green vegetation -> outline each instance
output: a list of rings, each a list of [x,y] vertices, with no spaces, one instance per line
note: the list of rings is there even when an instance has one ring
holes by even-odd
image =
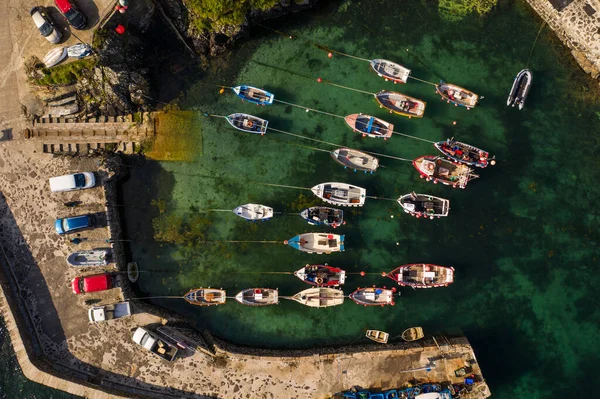
[[[157,241],[161,241],[179,245],[187,249],[193,249],[206,241],[206,233],[212,224],[211,220],[199,215],[193,215],[186,217],[179,216],[174,214],[166,215],[162,214],[154,219],[153,218],[154,237]]]
[[[100,49],[104,47],[104,43],[108,37],[109,33],[110,33],[108,29],[104,28],[100,28],[95,31],[93,36],[92,43],[92,47],[96,49]]]
[[[488,14],[497,4],[499,0],[439,0],[438,11],[442,18],[449,21],[459,21],[469,14],[474,12],[481,16]]]
[[[228,25],[241,25],[244,21],[247,13],[252,9],[266,10],[272,7],[280,1],[277,0],[186,0],[185,3],[191,14],[190,19],[193,25],[200,30],[206,29],[212,31],[214,31],[223,26]]]
[[[287,208],[293,211],[299,212],[305,209],[313,206],[322,205],[322,201],[318,198],[314,196],[308,196],[301,193],[294,201],[288,204]]]
[[[43,68],[40,70],[44,76],[40,78],[35,79],[35,84],[43,86],[62,85],[66,85],[75,83],[83,76],[84,72],[92,69],[96,64],[96,59],[83,59],[50,68]]]

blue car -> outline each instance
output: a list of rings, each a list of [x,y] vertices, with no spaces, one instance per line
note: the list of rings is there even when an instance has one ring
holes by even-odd
[[[78,216],[58,219],[55,222],[55,228],[57,233],[61,235],[70,233],[77,230],[88,228],[93,226],[93,221],[91,215],[84,215]]]

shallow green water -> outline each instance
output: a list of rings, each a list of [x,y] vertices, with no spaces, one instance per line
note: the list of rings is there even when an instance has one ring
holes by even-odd
[[[299,146],[332,148],[272,132],[261,138],[232,130],[223,119],[206,118],[192,130],[180,134],[202,137],[202,154],[190,163],[148,161],[131,165],[131,179],[125,185],[128,232],[134,257],[145,271],[137,284],[142,296],[182,295],[189,289],[202,286],[224,287],[231,296],[245,287],[279,287],[281,295],[291,295],[307,287],[293,276],[263,272],[292,272],[307,263],[327,262],[353,272],[387,272],[403,263],[426,262],[455,266],[455,283],[449,287],[430,290],[405,290],[394,308],[362,308],[348,300],[343,306],[314,310],[286,300],[276,307],[247,308],[231,300],[224,307],[197,309],[180,300],[156,300],[157,304],[187,316],[190,321],[236,343],[275,347],[301,347],[359,342],[366,328],[386,330],[394,337],[410,326],[422,325],[426,332],[463,332],[470,339],[496,398],[565,398],[591,388],[600,349],[594,338],[599,335],[598,288],[598,213],[593,202],[600,194],[596,157],[600,138],[598,102],[591,97],[591,83],[551,33],[543,31],[528,66],[534,73],[534,84],[523,112],[504,106],[514,75],[524,67],[541,22],[522,2],[504,4],[486,20],[468,19],[455,24],[440,20],[433,3],[414,1],[346,2],[272,25],[297,37],[296,41],[264,30],[225,59],[214,62],[210,75],[188,87],[183,109],[224,115],[242,111],[266,118],[274,128],[344,145],[411,159],[436,152],[430,144],[397,136],[386,142],[363,138],[351,131],[342,120],[279,104],[263,108],[240,102],[229,90],[220,96],[213,83],[228,85],[247,83],[271,90],[279,99],[341,115],[364,112],[392,121],[398,131],[435,141],[453,136],[496,154],[498,166],[488,168],[463,191],[422,181],[410,163],[383,158],[378,173],[366,175],[341,169],[326,153]],[[153,241],[152,219],[159,217],[207,217],[213,224],[205,231],[207,240],[283,240],[304,232],[329,230],[309,226],[299,216],[281,215],[266,223],[252,224],[225,212],[199,212],[209,209],[232,209],[243,203],[256,202],[290,213],[317,202],[309,191],[263,186],[256,181],[306,187],[328,181],[348,182],[367,188],[368,195],[393,199],[413,190],[451,199],[451,217],[428,222],[405,216],[394,201],[368,199],[365,208],[346,212],[347,225],[337,230],[347,236],[346,253],[327,255],[306,255],[281,244],[203,244],[187,247]],[[303,41],[318,42],[359,57],[392,59],[411,68],[413,76],[430,81],[446,80],[468,88],[485,97],[476,109],[455,108],[438,99],[432,86],[414,81],[400,87],[375,76],[366,62],[327,54]],[[398,90],[428,102],[424,120],[410,120],[382,112],[369,95],[317,83],[317,77],[365,91]],[[345,286],[346,293],[366,284],[392,285],[390,280],[371,273],[368,277],[350,276]],[[167,202],[162,214],[150,203],[154,198]]]

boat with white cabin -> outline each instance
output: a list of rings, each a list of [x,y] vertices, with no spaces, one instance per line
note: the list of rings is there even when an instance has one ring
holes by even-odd
[[[390,80],[394,83],[406,83],[411,71],[411,70],[401,65],[388,60],[382,59],[375,59],[370,61],[370,65],[373,70],[377,73],[377,75],[383,78],[387,81]]]
[[[264,221],[268,220],[273,217],[274,213],[273,208],[258,204],[249,203],[237,207],[233,211],[236,215],[241,217],[249,221]]]
[[[279,302],[278,289],[262,288],[250,288],[240,291],[234,298],[240,303],[244,305],[251,306],[264,306],[278,304]]]
[[[320,308],[342,305],[344,301],[344,294],[342,290],[326,287],[314,287],[302,291],[292,296],[293,300],[306,306]]]
[[[303,233],[283,242],[293,248],[307,253],[322,254],[329,254],[335,252],[341,252],[345,250],[344,240],[346,236],[342,235],[323,233]]]
[[[433,219],[448,216],[450,203],[449,200],[427,194],[418,194],[414,192],[411,192],[400,197],[397,201],[406,213],[417,218],[426,218]]]
[[[367,153],[350,148],[342,147],[331,152],[331,155],[334,160],[345,168],[349,168],[355,171],[359,170],[373,174],[379,166],[379,159]]]
[[[366,198],[366,189],[348,184],[335,182],[328,182],[319,184],[311,188],[311,191],[318,197],[326,202],[334,205],[355,207],[359,207],[364,205]]]

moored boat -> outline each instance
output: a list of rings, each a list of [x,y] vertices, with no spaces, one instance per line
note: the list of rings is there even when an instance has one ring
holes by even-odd
[[[528,69],[523,69],[516,76],[507,101],[507,105],[518,106],[520,110],[524,107],[525,102],[531,87],[532,81],[532,72]]]
[[[424,335],[422,327],[412,327],[407,329],[401,334],[402,339],[408,342],[415,341],[420,339],[424,337]]]
[[[484,168],[490,164],[495,165],[495,159],[489,159],[489,153],[471,145],[451,139],[447,139],[447,140],[434,143],[434,146],[448,158],[456,162],[462,163],[469,166]]]
[[[397,201],[406,213],[407,213],[418,218],[422,217],[431,219],[449,216],[448,215],[449,211],[449,200],[442,198],[426,194],[418,194],[414,192],[411,192],[400,197]]]
[[[335,228],[343,224],[345,224],[343,220],[343,210],[334,208],[326,207],[314,206],[316,207],[311,207],[304,210],[299,215],[306,220],[309,224],[318,226],[319,225],[333,226],[331,227]]]
[[[233,210],[235,214],[247,220],[252,221],[264,221],[268,220],[273,217],[274,212],[272,208],[263,205],[251,203],[239,206]]]
[[[379,75],[377,76],[383,77],[386,81],[390,80],[396,83],[406,83],[411,71],[411,70],[401,65],[388,60],[382,59],[375,59],[370,61],[370,65],[374,71]]]
[[[314,287],[302,291],[292,296],[293,300],[306,306],[320,308],[335,306],[343,304],[344,299],[344,295],[341,290],[327,287]]]
[[[105,249],[95,249],[93,250],[87,250],[74,252],[70,254],[67,258],[67,263],[71,266],[81,267],[92,266],[104,266],[108,264],[108,259],[110,255],[109,250]]]
[[[322,183],[311,188],[311,191],[318,197],[324,201],[331,204],[342,206],[358,207],[363,206],[366,198],[366,189],[359,187],[350,185],[345,183],[331,182]]]
[[[68,56],[68,52],[66,47],[62,47],[58,48],[55,48],[49,51],[44,58],[43,62],[46,68],[50,68],[56,65],[62,61]]]
[[[249,288],[241,291],[234,297],[239,302],[244,305],[253,306],[263,306],[277,304],[279,304],[278,289],[262,288]]]
[[[478,175],[474,174],[472,169],[463,164],[456,164],[442,157],[430,156],[422,156],[413,160],[413,165],[419,173],[421,178],[423,178],[434,183],[440,183],[454,187],[465,188],[470,180],[478,177]]]
[[[236,113],[227,116],[226,119],[230,124],[230,125],[236,129],[250,133],[263,135],[266,133],[268,125],[268,121],[258,117],[247,114],[241,113]]]
[[[374,96],[380,105],[380,108],[385,108],[392,113],[413,118],[411,117],[422,118],[426,107],[426,102],[406,95],[401,93],[382,90]]]
[[[258,105],[271,105],[274,100],[274,95],[266,90],[258,88],[253,86],[245,85],[241,85],[232,88],[233,92],[241,99]]]
[[[389,337],[389,333],[377,330],[367,330],[366,333],[366,337],[376,342],[384,344],[388,342]]]
[[[395,303],[393,299],[395,290],[394,288],[391,289],[375,287],[371,287],[361,288],[360,287],[348,296],[356,303],[360,305],[367,306],[377,306],[394,305]]]
[[[345,250],[344,242],[345,236],[341,235],[322,233],[304,233],[285,241],[284,243],[295,249],[299,250],[303,252],[321,254],[328,254],[334,252],[340,252]]]
[[[356,171],[358,170],[372,173],[376,171],[379,166],[379,159],[364,152],[344,147],[335,150],[331,152],[331,155],[334,160],[346,168],[350,168]]]
[[[466,89],[456,85],[440,81],[440,84],[435,86],[437,92],[443,99],[447,100],[447,102],[455,104],[455,106],[465,106],[468,110],[476,106],[478,101],[479,97],[478,95]]]
[[[184,299],[189,303],[193,305],[200,306],[211,306],[223,304],[226,302],[226,294],[225,290],[220,289],[208,288],[197,288],[191,290],[185,294]]]
[[[344,284],[346,275],[344,270],[339,268],[330,266],[326,264],[322,265],[318,264],[313,265],[307,264],[306,266],[294,272],[294,275],[306,283],[317,286],[338,286]]]
[[[89,45],[81,43],[77,43],[77,44],[71,46],[67,48],[67,53],[69,57],[81,59],[92,54],[92,49]]]
[[[354,132],[360,133],[363,137],[380,138],[386,140],[392,136],[394,125],[381,119],[360,113],[361,114],[352,114],[345,117],[346,123],[352,128]]]
[[[400,266],[387,274],[387,276],[402,286],[409,286],[415,288],[430,288],[447,286],[453,282],[454,268],[430,264],[409,264]]]

